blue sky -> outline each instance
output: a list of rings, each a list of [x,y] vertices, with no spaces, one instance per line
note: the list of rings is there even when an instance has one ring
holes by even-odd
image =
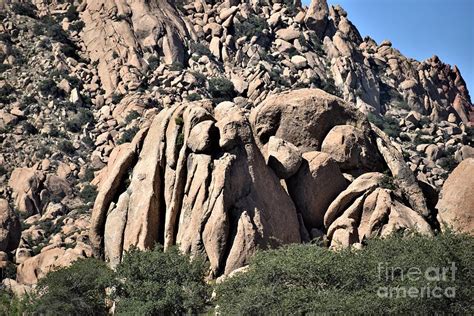
[[[348,12],[348,17],[357,28],[363,37],[369,35],[378,43],[385,39],[389,39],[395,48],[399,49],[405,56],[420,60],[424,60],[434,55],[438,55],[443,62],[453,65],[457,65],[470,90],[471,96],[474,100],[474,0],[328,0],[329,5],[339,4]],[[303,0],[304,4],[308,5],[311,0]]]

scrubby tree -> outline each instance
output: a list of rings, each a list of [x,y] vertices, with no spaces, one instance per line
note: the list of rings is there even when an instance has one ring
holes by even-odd
[[[217,304],[221,313],[225,315],[296,314],[319,313],[368,314],[381,313],[406,314],[434,314],[439,313],[470,314],[474,312],[473,272],[472,263],[474,259],[474,237],[446,233],[433,238],[424,236],[404,238],[398,235],[385,239],[373,240],[362,250],[333,251],[313,245],[295,245],[276,250],[272,250],[258,253],[251,262],[248,272],[238,274],[217,287]]]
[[[114,274],[103,261],[96,259],[90,258],[77,261],[69,267],[60,269],[49,273],[43,278],[39,280],[35,293],[32,296],[28,307],[28,311],[40,315],[107,315],[106,297],[106,289],[114,284]]]
[[[186,255],[181,254],[177,248],[172,248],[164,252],[161,246],[156,246],[152,251],[144,251],[132,250],[125,254],[123,261],[117,268],[118,279],[123,281],[117,288],[117,313],[127,315],[157,315],[180,314],[196,314],[206,309],[210,295],[210,288],[203,279],[207,269],[203,262],[198,257],[192,260]]]

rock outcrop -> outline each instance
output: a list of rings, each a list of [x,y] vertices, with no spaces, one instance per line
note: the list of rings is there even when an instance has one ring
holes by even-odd
[[[15,250],[18,246],[20,241],[21,233],[21,225],[17,215],[13,212],[8,204],[8,201],[4,199],[0,199],[0,252],[7,252]]]
[[[327,229],[327,234],[332,247],[346,247],[352,244],[363,242],[367,238],[371,238],[377,236],[386,236],[398,231],[415,232],[432,235],[432,230],[428,222],[418,213],[404,204],[402,198],[395,192],[391,189],[383,188],[387,179],[385,175],[378,173],[366,173],[354,180],[349,187],[336,197],[329,207],[324,218],[324,223]]]
[[[308,240],[309,232],[316,230],[334,232],[333,221],[338,228],[337,236],[341,235],[339,222],[354,199],[367,196],[377,188],[382,176],[378,174],[364,186],[357,185],[367,175],[363,175],[347,188],[357,187],[356,193],[346,194],[347,181],[341,172],[338,163],[329,155],[318,151],[327,133],[336,126],[349,124],[360,131],[359,135],[368,144],[374,144],[376,140],[369,123],[353,106],[320,90],[307,89],[284,93],[271,97],[250,112],[239,108],[231,102],[223,102],[214,108],[210,101],[199,101],[183,104],[163,110],[156,116],[144,137],[142,146],[121,145],[132,150],[121,149],[121,158],[115,158],[100,175],[100,187],[93,211],[90,235],[95,248],[114,266],[120,262],[123,252],[133,247],[144,249],[151,248],[157,242],[163,243],[166,248],[176,244],[186,253],[205,256],[210,264],[210,275],[214,277],[228,273],[247,264],[251,255],[258,249]],[[394,208],[391,217],[380,219],[386,227],[383,232],[404,228],[417,229],[416,223],[425,223],[418,228],[425,233],[429,228],[423,218],[401,202],[395,199],[388,204]],[[373,148],[372,157],[382,165],[383,157]]]
[[[17,267],[17,281],[22,284],[32,285],[36,283],[38,279],[45,276],[49,272],[62,267],[67,267],[73,262],[81,258],[89,257],[92,256],[90,246],[82,244],[78,244],[75,248],[66,249],[58,248],[45,249],[38,255],[27,259]]]
[[[454,170],[448,178],[442,188],[440,199],[437,205],[439,220],[443,228],[450,228],[456,231],[472,234],[474,234],[474,196],[472,193],[472,189],[474,185],[474,158],[470,158],[461,162]]]
[[[234,1],[104,0],[92,1],[0,0],[0,196],[9,203],[0,202],[0,267],[16,264],[20,282],[31,284],[52,268],[69,264],[75,258],[93,254],[86,244],[91,243],[95,254],[116,265],[130,247],[148,248],[159,242],[168,247],[178,244],[184,252],[202,256],[210,262],[210,277],[218,277],[246,264],[256,249],[319,238],[333,247],[346,247],[396,230],[430,232],[446,223],[461,231],[469,230],[472,203],[467,191],[470,159],[474,158],[474,108],[459,68],[446,65],[436,56],[422,62],[405,57],[387,40],[377,43],[369,37],[363,38],[342,6],[328,6],[327,0],[313,0],[307,9],[298,1]],[[4,281],[22,293],[24,285]],[[452,170],[463,161],[449,179]],[[438,192],[444,187],[438,204]]]
[[[82,37],[92,62],[98,62],[98,72],[107,95],[113,94],[116,90],[122,93],[131,90],[136,90],[140,85],[143,72],[148,66],[147,61],[142,57],[144,53],[155,54],[155,57],[162,56],[166,64],[185,64],[185,41],[192,34],[190,29],[172,4],[166,0],[152,1],[109,1],[105,0],[97,1],[86,1],[81,17],[85,24]]]

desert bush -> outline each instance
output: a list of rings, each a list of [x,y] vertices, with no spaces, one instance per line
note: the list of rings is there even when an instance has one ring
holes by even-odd
[[[127,116],[126,116],[124,121],[125,121],[126,124],[128,124],[134,120],[140,117],[140,113],[136,112],[138,111],[132,110],[134,111],[129,112]]]
[[[233,83],[229,80],[225,78],[212,78],[208,80],[209,88],[209,92],[214,99],[216,99],[216,103],[220,103],[218,102],[223,101],[231,100],[235,97],[236,93],[235,92]]]
[[[119,139],[118,138],[117,144],[123,144],[129,142],[131,142],[139,130],[139,128],[135,126],[125,130],[124,131]]]
[[[113,104],[118,104],[123,98],[125,96],[119,93],[114,93],[113,95],[112,93],[111,99]]]
[[[0,165],[0,177],[7,174],[8,172],[8,170],[2,165]]]
[[[196,81],[196,86],[199,87],[203,87],[206,83],[207,79],[205,75],[199,72],[192,71],[191,74],[195,77]]]
[[[114,275],[104,262],[97,259],[90,258],[77,261],[70,266],[49,273],[39,281],[35,292],[32,296],[27,307],[28,312],[37,315],[107,315],[106,300],[106,293],[105,289],[113,284],[114,280]]]
[[[132,250],[126,253],[122,262],[117,269],[118,280],[125,280],[117,288],[117,313],[125,315],[166,315],[195,314],[205,311],[210,295],[209,287],[204,281],[204,276],[206,272],[206,265],[198,258],[191,260],[189,256],[181,254],[177,248],[171,248],[164,253],[161,246],[156,246],[152,251],[145,251]]]
[[[186,98],[188,101],[193,102],[191,101],[196,101],[201,100],[201,95],[200,95],[197,93],[193,93],[189,94]]]
[[[67,130],[71,132],[76,133],[81,131],[81,127],[87,124],[88,123],[92,123],[94,122],[94,118],[92,112],[89,110],[84,108],[80,108],[82,109],[79,109],[77,114],[71,119],[67,121],[65,126]]]
[[[36,127],[32,124],[26,121],[22,121],[24,122],[21,122],[21,125],[25,134],[28,135],[33,135],[38,134],[38,131]]]
[[[268,24],[265,19],[257,15],[250,15],[248,18],[241,22],[237,22],[234,26],[235,32],[235,36],[238,38],[243,36],[247,36],[249,38],[260,35],[264,29],[268,29]]]
[[[158,57],[154,55],[153,55],[148,58],[148,62],[149,68],[152,72],[157,69],[160,63],[160,61]]]
[[[190,49],[191,53],[194,53],[201,56],[206,56],[211,57],[213,56],[209,48],[205,45],[201,43],[197,42],[191,42],[190,45]]]
[[[368,116],[368,120],[382,130],[389,136],[395,138],[396,138],[400,135],[401,131],[398,120],[390,115],[380,116],[369,112]]]
[[[38,86],[39,91],[45,96],[60,97],[64,97],[64,92],[59,88],[54,80],[50,78],[40,81],[40,82]]]
[[[11,10],[15,13],[19,15],[27,16],[33,18],[37,19],[36,10],[37,10],[36,6],[31,3],[26,2],[22,3],[18,2],[14,2],[11,6]]]
[[[3,103],[7,104],[11,102],[14,98],[12,95],[16,93],[16,92],[15,88],[8,84],[6,84],[1,87],[0,88],[0,103]]]
[[[77,32],[79,33],[84,28],[85,24],[85,23],[81,21],[79,21],[72,23],[69,27],[69,31],[73,32]]]
[[[0,289],[0,315],[24,315],[27,308],[27,304],[26,300],[21,299],[17,297],[11,292]]]
[[[86,203],[93,203],[98,194],[96,186],[88,184],[86,184],[80,192],[79,197]]]
[[[68,140],[62,140],[58,145],[59,150],[63,152],[63,153],[70,154],[70,155],[74,154],[76,150],[75,149],[72,143]]]
[[[0,74],[4,73],[6,70],[11,69],[11,65],[7,64],[0,63]]]
[[[184,65],[182,63],[178,62],[175,62],[170,65],[169,66],[169,70],[172,71],[180,71],[184,69]]]
[[[441,167],[446,170],[450,172],[454,170],[457,166],[459,164],[457,160],[452,156],[444,156],[446,157],[441,157],[438,162]]]
[[[309,244],[288,246],[281,249],[260,252],[252,259],[248,272],[238,274],[217,286],[217,304],[221,313],[225,315],[308,314],[314,313],[371,314],[377,313],[400,314],[472,314],[474,310],[474,292],[472,287],[474,251],[474,238],[466,235],[456,235],[449,232],[433,238],[419,235],[404,238],[401,234],[370,241],[364,249],[335,251]],[[435,289],[442,289],[442,297],[427,296],[426,292]],[[443,275],[443,268],[448,271]]]
[[[37,158],[42,159],[46,158],[49,155],[51,155],[51,151],[49,147],[45,146],[39,146],[36,150],[35,155]]]

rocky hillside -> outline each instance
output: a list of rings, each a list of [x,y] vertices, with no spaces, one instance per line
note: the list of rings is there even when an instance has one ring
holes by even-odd
[[[20,1],[0,0],[0,220],[0,264],[4,271],[4,283],[21,292],[54,267],[63,266],[80,257],[96,255],[115,265],[130,247],[148,248],[158,241],[166,247],[177,244],[186,253],[205,255],[210,264],[210,277],[219,277],[247,264],[255,249],[320,239],[330,247],[362,246],[365,239],[401,230],[433,234],[447,223],[465,231],[471,231],[474,206],[471,196],[474,150],[474,108],[459,69],[445,64],[435,56],[423,62],[404,57],[388,40],[381,43],[362,37],[341,6],[329,7],[325,0],[313,0],[308,8],[293,0],[98,1]]]

